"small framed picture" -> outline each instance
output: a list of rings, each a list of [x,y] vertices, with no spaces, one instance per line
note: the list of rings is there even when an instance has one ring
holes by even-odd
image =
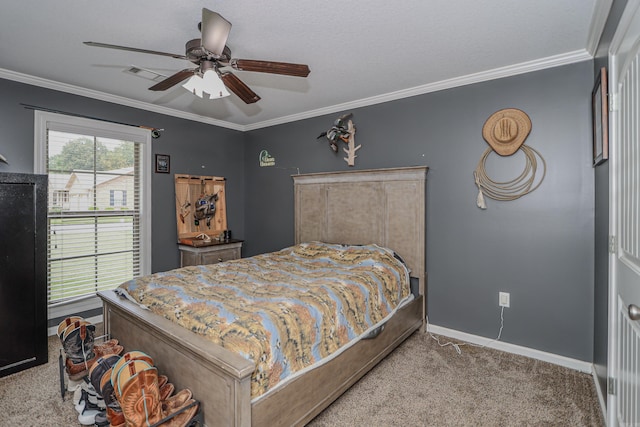
[[[602,163],[608,159],[608,104],[607,81],[607,70],[603,67],[597,77],[592,93],[592,115],[593,137],[593,165],[594,167]]]
[[[161,154],[156,154],[155,157],[155,172],[158,173],[169,173],[170,171],[170,157],[169,155]]]

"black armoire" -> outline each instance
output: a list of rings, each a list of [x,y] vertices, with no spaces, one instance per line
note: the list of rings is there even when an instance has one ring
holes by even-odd
[[[10,173],[0,173],[0,377],[48,362],[47,328],[46,250],[47,242],[47,175],[41,175]]]

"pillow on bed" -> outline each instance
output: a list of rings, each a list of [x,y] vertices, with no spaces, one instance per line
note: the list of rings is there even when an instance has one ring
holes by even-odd
[[[404,266],[408,268],[407,264],[406,263],[402,257],[396,252],[388,248],[383,247],[375,244],[349,244],[343,243],[338,245],[345,248],[352,247],[357,247],[374,246],[378,246],[382,248],[390,251],[396,259],[400,261]],[[333,244],[322,242],[316,241],[314,242],[308,242],[311,243],[328,245],[332,245]]]

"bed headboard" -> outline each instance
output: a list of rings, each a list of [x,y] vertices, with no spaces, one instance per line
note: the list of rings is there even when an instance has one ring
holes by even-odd
[[[392,249],[404,259],[411,271],[411,276],[419,279],[420,294],[424,296],[426,275],[425,246],[425,207],[427,166],[414,167],[293,175],[295,208],[295,242],[318,241],[348,244],[376,244]]]

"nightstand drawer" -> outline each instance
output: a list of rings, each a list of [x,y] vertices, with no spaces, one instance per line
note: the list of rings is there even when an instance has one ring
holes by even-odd
[[[211,243],[209,245],[196,247],[185,245],[179,245],[180,255],[180,266],[182,267],[195,265],[212,264],[241,258],[241,250],[243,241],[239,240],[224,241]]]
[[[235,248],[233,249],[228,249],[207,253],[203,253],[201,258],[202,264],[213,264],[217,263],[236,259],[240,259],[240,248]]]

